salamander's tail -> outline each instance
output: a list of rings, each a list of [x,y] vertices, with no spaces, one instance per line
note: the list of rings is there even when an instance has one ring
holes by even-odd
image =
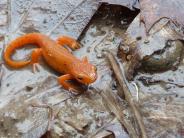
[[[17,48],[20,48],[27,44],[35,44],[39,46],[39,37],[42,35],[38,33],[29,33],[31,34],[27,34],[23,36],[19,37],[11,42],[7,47],[5,50],[4,55],[4,59],[7,65],[8,65],[13,68],[21,68],[31,63],[31,60],[25,61],[13,61],[11,58],[11,56]]]

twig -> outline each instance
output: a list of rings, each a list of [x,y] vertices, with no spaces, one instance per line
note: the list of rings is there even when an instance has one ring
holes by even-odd
[[[5,73],[4,72],[3,66],[2,66],[4,62],[2,61],[0,61],[0,88],[1,90],[2,79]],[[5,36],[3,36],[3,45],[1,55],[2,60],[3,59],[3,55],[5,47]]]
[[[0,88],[1,90],[2,79],[4,74],[4,70],[2,66],[2,63],[0,63]]]
[[[100,45],[106,38],[109,32],[107,30],[105,34],[100,40],[101,41],[96,42],[96,40],[91,43],[88,49],[88,53],[89,52],[92,50],[94,50],[96,53],[96,47]]]
[[[104,91],[100,92],[100,94],[103,98],[105,102],[106,102],[108,107],[111,111],[116,117],[120,122],[126,129],[131,138],[136,138],[138,137],[134,129],[131,124],[128,123],[128,121],[126,121],[120,105],[119,104],[113,94],[109,89],[106,89],[104,93]]]
[[[47,35],[51,35],[51,34],[59,25],[63,24],[64,21],[72,14],[75,9],[79,7],[82,3],[85,3],[83,2],[87,0],[83,0],[74,8],[61,20],[60,21],[60,22],[53,27],[47,34]]]
[[[15,29],[12,33],[16,33],[19,28],[21,27],[29,13],[29,12],[31,9],[34,2],[34,1],[35,0],[31,1],[31,3],[28,7],[24,12],[21,17],[20,20]]]
[[[9,0],[7,1],[8,7],[8,15],[7,19],[8,25],[7,26],[8,34],[10,32],[11,28],[11,0]]]
[[[133,84],[136,90],[136,99],[138,103],[139,100],[139,90],[136,83],[133,82],[132,84]]]
[[[7,38],[5,33],[2,37],[3,43],[1,55],[2,60],[3,59],[3,55],[6,45],[6,38]],[[1,61],[2,63],[4,62],[2,61]],[[0,39],[0,41],[1,41],[1,40]]]
[[[173,82],[165,80],[157,79],[153,79],[153,77],[150,77],[142,76],[137,79],[139,80],[145,85],[156,85],[158,83],[163,83],[164,85],[169,84],[175,85],[182,88],[183,86],[184,88],[184,84],[181,82]]]
[[[125,79],[126,79],[124,73],[124,69],[122,72],[114,56],[109,52],[108,52],[106,56],[110,63],[117,79],[120,85],[120,87],[122,91],[123,93],[124,91],[125,98],[128,103],[130,106],[135,117],[141,132],[141,137],[143,138],[147,138],[146,130],[144,125],[142,117],[139,110],[138,109],[137,104],[134,100],[126,84]]]
[[[176,26],[176,24],[171,18],[164,16],[162,17],[161,17],[153,23],[150,27],[151,28],[148,28],[147,32],[150,33],[151,29],[160,21],[163,19],[168,19],[168,20],[166,24],[164,26],[169,23],[168,22],[169,21],[171,20]]]
[[[67,24],[75,24],[85,22],[83,21],[87,18],[80,20],[73,22],[64,22]]]
[[[100,131],[105,130],[103,129],[107,127],[112,124],[110,123],[114,120],[112,119],[105,124],[96,130],[96,131],[89,135],[86,135],[86,137],[90,138],[94,138]]]

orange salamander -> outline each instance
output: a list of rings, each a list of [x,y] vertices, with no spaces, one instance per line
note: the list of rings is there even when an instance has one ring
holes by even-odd
[[[97,78],[97,70],[95,66],[89,63],[87,57],[82,58],[82,60],[81,60],[77,58],[73,55],[67,49],[63,47],[65,45],[69,47],[73,50],[80,48],[80,46],[75,39],[72,38],[67,36],[62,36],[57,39],[57,41],[52,40],[52,39],[45,35],[40,33],[31,33],[27,34],[17,38],[10,43],[5,50],[4,55],[4,59],[7,65],[8,65],[13,68],[21,68],[26,66],[30,64],[34,65],[38,63],[40,56],[42,56],[48,64],[50,66],[57,71],[65,75],[58,77],[58,82],[66,89],[70,91],[75,90],[74,86],[66,81],[74,79],[83,84],[87,85],[93,83]],[[31,56],[30,60],[24,61],[15,61],[11,59],[11,56],[16,49],[22,47],[27,44],[34,44],[38,46],[38,48],[35,48],[31,54]]]

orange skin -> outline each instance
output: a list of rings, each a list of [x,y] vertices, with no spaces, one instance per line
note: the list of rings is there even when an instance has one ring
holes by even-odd
[[[93,83],[97,78],[97,71],[96,67],[89,63],[86,57],[85,56],[82,60],[78,59],[69,52],[66,48],[65,48],[61,46],[65,45],[69,47],[73,50],[80,48],[80,46],[77,42],[77,41],[72,38],[65,36],[60,37],[55,41],[51,39],[47,36],[39,33],[30,33],[17,38],[8,45],[4,53],[4,59],[7,65],[8,65],[13,68],[21,68],[31,64],[35,65],[39,60],[40,56],[42,56],[48,64],[49,65],[54,69],[59,72],[66,75],[58,77],[58,81],[65,89],[73,91],[76,91],[74,86],[66,81],[74,79],[83,84],[87,85]],[[11,56],[16,49],[22,47],[27,44],[34,44],[38,46],[39,48],[34,49],[31,55],[31,59],[27,61],[12,61]]]

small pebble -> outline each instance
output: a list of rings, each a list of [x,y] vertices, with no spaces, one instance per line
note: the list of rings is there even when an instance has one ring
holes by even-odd
[[[167,85],[164,87],[168,90],[172,88],[172,86],[168,84],[169,85]]]
[[[171,80],[169,77],[168,81],[173,82],[174,82],[172,78]]]
[[[132,56],[133,55],[128,55],[127,58],[127,60],[131,60]]]
[[[146,39],[144,41],[145,44],[149,43],[149,41],[150,40]]]
[[[142,37],[141,36],[137,36],[136,39],[138,41],[142,39]]]
[[[123,53],[127,54],[130,50],[128,46],[121,45],[120,48],[120,50],[123,50]]]
[[[127,21],[125,21],[121,20],[121,24],[124,25],[128,24],[127,23]]]
[[[48,22],[47,21],[45,18],[43,21],[44,24]]]
[[[96,57],[98,58],[102,58],[102,54],[97,54]]]

